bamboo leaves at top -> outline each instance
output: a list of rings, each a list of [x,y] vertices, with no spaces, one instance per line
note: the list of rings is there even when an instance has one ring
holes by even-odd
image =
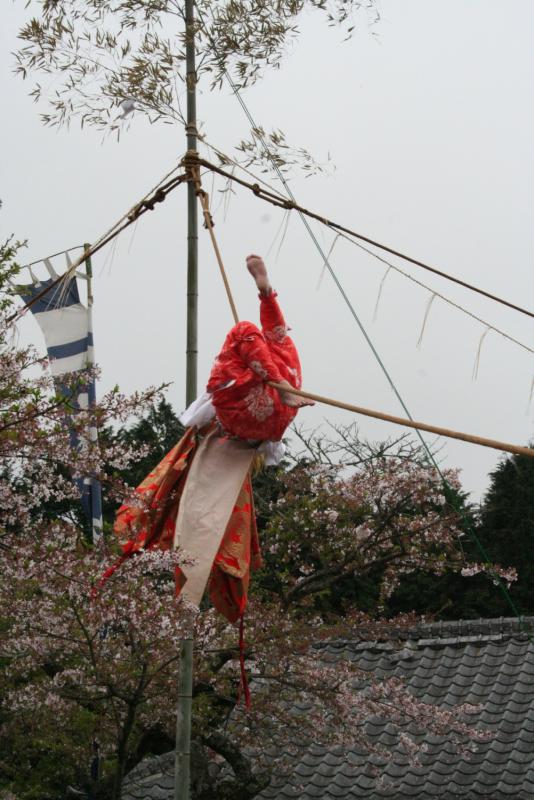
[[[15,70],[25,79],[33,81],[31,95],[46,106],[41,116],[45,124],[53,126],[69,125],[73,120],[119,135],[125,124],[124,103],[153,122],[185,122],[180,100],[185,90],[185,12],[183,3],[178,0],[36,0],[37,14],[19,30],[21,45],[15,54]],[[218,0],[196,0],[196,33],[197,77],[204,77],[212,90],[220,89],[225,73],[230,74],[238,88],[256,83],[269,68],[279,68],[288,46],[299,34],[299,15],[307,8],[315,8],[326,15],[328,25],[340,25],[349,36],[357,17],[371,25],[377,17],[374,0]],[[303,160],[307,174],[314,171],[313,161],[305,150],[294,149],[290,157],[283,133],[276,131],[268,137],[282,164]],[[54,76],[54,91],[48,93],[37,79],[41,73]],[[258,147],[253,134],[251,141],[240,143],[247,157]]]

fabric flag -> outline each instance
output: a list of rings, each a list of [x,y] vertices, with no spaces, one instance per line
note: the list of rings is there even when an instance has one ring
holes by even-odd
[[[94,354],[92,324],[92,298],[89,290],[87,307],[80,300],[76,276],[73,276],[67,284],[60,283],[37,300],[30,308],[43,333],[50,362],[50,367],[58,393],[69,398],[73,408],[84,410],[96,404],[96,389],[94,376],[90,377],[76,397],[72,397],[71,390],[62,383],[62,376],[68,373],[80,371],[94,365]],[[82,505],[93,533],[93,542],[98,542],[103,532],[101,489],[100,483],[94,476],[79,479]],[[28,302],[53,283],[57,275],[49,259],[43,261],[51,278],[40,281],[30,269],[32,284],[18,286],[18,291],[24,302]],[[95,426],[91,426],[89,433],[91,442],[97,442],[97,431]],[[75,430],[70,430],[72,446],[76,447],[79,443]],[[81,279],[90,280],[89,270],[88,274],[76,273]],[[66,253],[67,266],[71,266],[70,256]]]

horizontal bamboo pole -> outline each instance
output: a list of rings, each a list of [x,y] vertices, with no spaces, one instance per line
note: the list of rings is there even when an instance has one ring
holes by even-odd
[[[392,415],[339,401],[303,390],[292,389],[291,392],[299,396],[321,403],[353,412],[359,414],[411,428],[428,432],[444,437],[456,439],[481,446],[525,456],[534,457],[534,449],[456,431],[445,428]],[[269,380],[269,385],[282,391],[287,391],[287,387]]]

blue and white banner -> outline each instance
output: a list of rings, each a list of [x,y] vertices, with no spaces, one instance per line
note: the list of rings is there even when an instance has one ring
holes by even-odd
[[[75,274],[66,284],[61,282],[37,300],[30,308],[44,335],[52,373],[58,392],[69,396],[74,409],[86,410],[96,404],[96,388],[93,375],[76,397],[70,397],[70,392],[60,380],[63,375],[89,368],[94,365],[91,295],[89,290],[87,307],[81,301]],[[79,481],[82,505],[93,532],[93,541],[97,543],[102,535],[102,504],[100,482],[94,477],[85,477]],[[43,263],[51,277],[45,280],[37,279],[31,269],[32,284],[18,286],[18,292],[26,304],[54,282],[57,275],[49,259],[44,259]],[[91,427],[89,434],[91,441],[97,442],[97,427]],[[73,446],[79,445],[76,433],[71,430],[71,439]],[[71,264],[68,253],[65,253],[68,268]],[[90,276],[77,273],[80,278],[87,280]]]

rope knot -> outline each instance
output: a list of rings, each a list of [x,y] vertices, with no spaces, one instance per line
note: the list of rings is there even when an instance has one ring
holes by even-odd
[[[131,222],[135,221],[138,217],[139,216],[143,206],[142,202],[138,204],[129,212],[127,219]]]
[[[200,198],[204,216],[204,228],[209,230],[213,228],[215,224],[209,208],[209,196],[207,192],[201,188],[197,188],[197,196]]]
[[[198,166],[199,162],[199,153],[195,150],[188,150],[182,158],[181,163],[188,172],[188,180],[195,180],[193,173],[194,168]]]
[[[156,203],[163,202],[166,197],[166,193],[161,187],[152,197],[140,204],[140,208],[144,206],[148,210],[153,210]]]

